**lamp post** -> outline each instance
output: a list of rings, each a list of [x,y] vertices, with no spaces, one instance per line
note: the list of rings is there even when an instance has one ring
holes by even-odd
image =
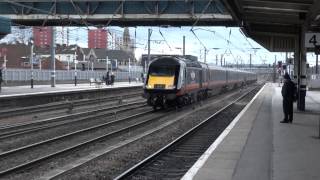
[[[128,75],[129,77],[128,76],[129,83],[130,85],[131,81],[131,64],[130,66],[131,61],[129,57],[128,69],[129,73]]]
[[[148,66],[147,68],[148,65],[149,67],[150,59],[150,50],[151,52],[150,41],[152,40],[150,40],[152,33],[152,29],[148,29],[148,53],[147,62],[145,64],[145,68],[144,72],[147,73]]]
[[[33,64],[33,49],[34,43],[33,45],[33,41],[31,38],[30,43],[31,47],[30,52],[30,60],[31,74],[31,78],[30,82],[31,84],[31,88],[33,88],[34,84],[34,79]]]
[[[209,51],[205,46],[204,51],[204,63],[206,63],[206,56]]]
[[[69,72],[70,69],[70,55],[67,55],[67,60],[68,58],[67,63],[67,68]]]
[[[4,58],[3,69],[5,78],[5,82],[7,85],[7,64],[6,53],[5,51]]]
[[[218,54],[216,54],[216,65],[218,65]],[[221,48],[209,48],[215,50],[219,50]]]
[[[185,56],[185,36],[183,36],[183,56]]]
[[[250,58],[249,61],[250,59],[249,67],[251,71],[252,65],[252,53],[250,53]],[[261,48],[250,48],[255,52]]]
[[[77,85],[77,65],[78,61],[77,60],[77,55],[75,51],[74,61],[74,65],[75,69],[74,74],[74,83],[76,87]]]
[[[51,45],[50,49],[51,59],[50,67],[51,71],[51,87],[55,87],[56,82],[55,79],[55,47],[56,49],[55,44],[55,27],[52,27],[51,32]]]
[[[219,48],[212,48],[206,49],[208,48],[204,47],[204,63],[206,63],[206,57],[209,52],[211,49],[216,50],[221,49]],[[216,55],[216,66],[218,63],[218,58]]]
[[[39,69],[41,72],[42,68],[42,63],[41,65],[42,61],[40,56],[38,59],[39,59]]]
[[[108,68],[108,56],[106,56],[106,71],[107,73],[109,69]]]
[[[94,71],[94,64],[92,60],[91,65],[91,71]]]

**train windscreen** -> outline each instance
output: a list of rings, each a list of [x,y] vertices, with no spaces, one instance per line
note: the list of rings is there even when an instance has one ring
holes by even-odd
[[[149,74],[153,76],[174,76],[175,74],[175,67],[169,66],[150,66],[149,70]]]

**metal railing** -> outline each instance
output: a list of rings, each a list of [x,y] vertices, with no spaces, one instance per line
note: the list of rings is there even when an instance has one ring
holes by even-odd
[[[4,70],[3,71],[3,81],[30,81],[31,77],[31,70],[29,69],[6,69]],[[77,79],[80,80],[88,80],[91,78],[98,78],[102,79],[103,76],[106,76],[106,71],[77,71]],[[131,71],[129,76],[129,72],[125,72],[115,71],[112,73],[114,73],[116,81],[128,81],[130,76],[131,80],[134,80],[141,77],[141,72],[139,71]],[[73,80],[75,76],[75,71],[73,70],[67,71],[69,70],[56,70],[56,80],[60,81],[69,80]],[[50,75],[51,71],[49,70],[33,70],[33,76],[35,81],[50,81]]]

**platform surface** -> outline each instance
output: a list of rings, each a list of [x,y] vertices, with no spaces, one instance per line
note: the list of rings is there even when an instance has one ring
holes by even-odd
[[[130,82],[132,83],[124,82],[117,82],[113,84],[115,85],[108,85],[102,84],[99,86],[92,84],[90,85],[89,83],[79,84],[78,83],[76,87],[74,84],[56,84],[55,88],[50,86],[51,85],[35,85],[33,89],[31,86],[16,86],[2,87],[0,94],[0,98],[2,97],[19,96],[24,95],[41,94],[58,92],[62,92],[79,91],[91,89],[100,89],[113,88],[117,88],[135,86],[142,86],[142,82]]]
[[[306,112],[300,112],[296,110],[296,102],[294,105],[294,118],[292,124],[284,124],[279,122],[283,119],[281,88],[276,84],[270,84],[265,85],[265,86],[256,97],[256,99],[236,118],[237,120],[233,127],[228,127],[224,134],[225,137],[219,137],[217,141],[210,147],[212,150],[206,152],[182,179],[207,180],[320,180],[320,146],[319,131],[320,109],[320,91],[308,91],[306,99]]]

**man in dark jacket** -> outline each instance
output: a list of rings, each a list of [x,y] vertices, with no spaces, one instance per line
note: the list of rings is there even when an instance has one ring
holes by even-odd
[[[109,71],[107,71],[105,79],[105,84],[107,85],[111,84],[109,83],[110,81]]]
[[[110,84],[113,85],[115,80],[115,76],[113,72],[111,72],[111,76],[109,77],[111,77]]]
[[[295,85],[291,80],[289,74],[285,73],[284,78],[284,82],[281,93],[282,93],[283,99],[283,107],[284,117],[283,121],[280,122],[282,123],[292,123],[293,117],[293,103],[295,96]]]

